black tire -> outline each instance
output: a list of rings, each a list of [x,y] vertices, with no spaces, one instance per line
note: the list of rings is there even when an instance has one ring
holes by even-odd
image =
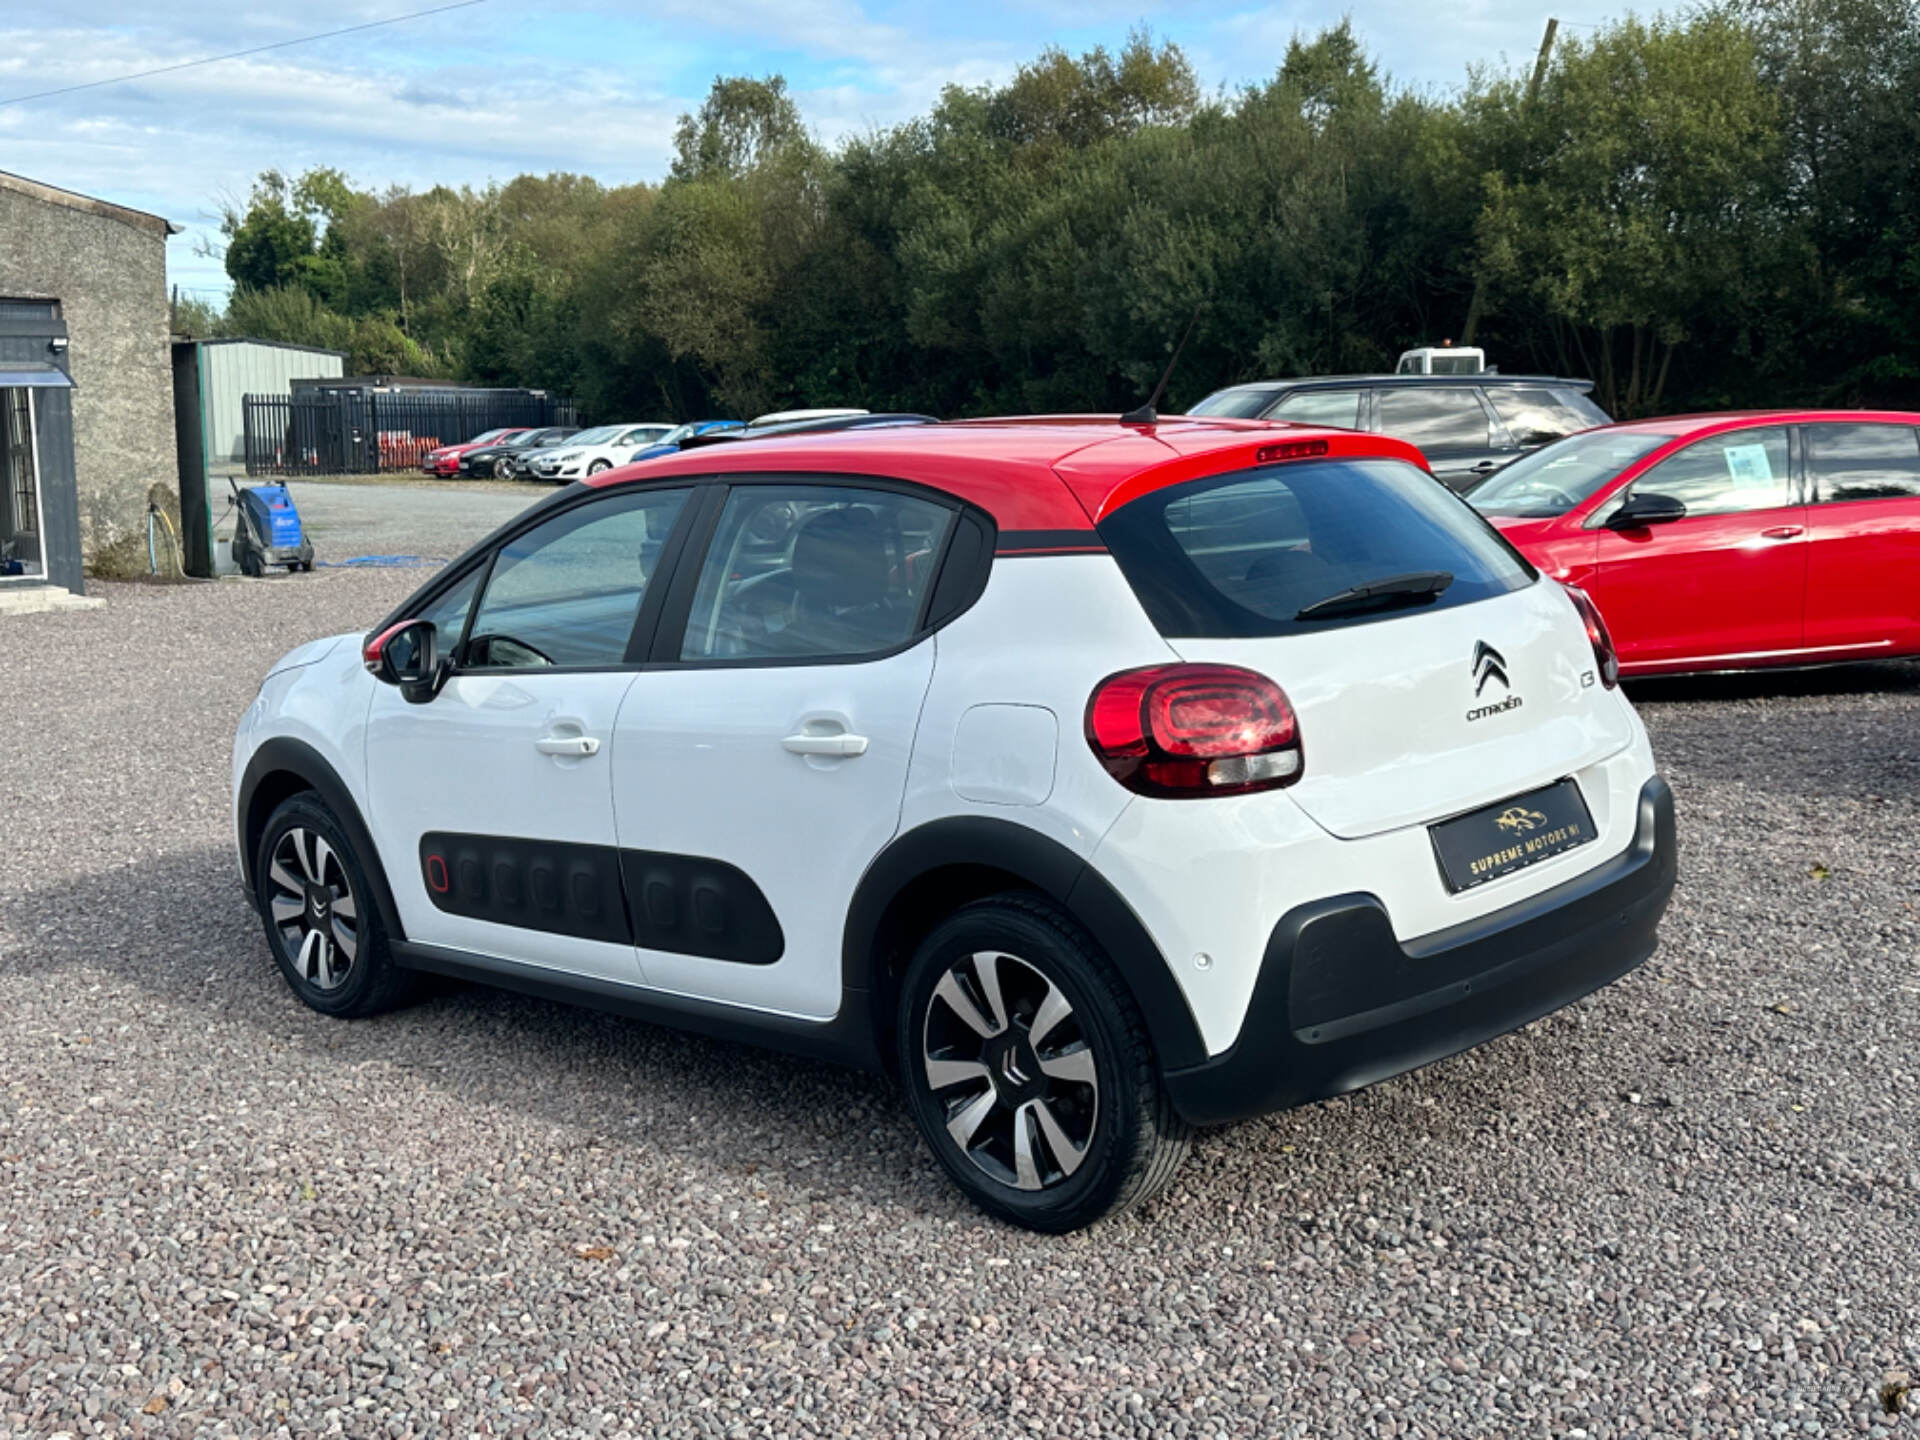
[[[596,460],[589,465],[586,473],[588,477],[594,476],[613,468],[612,463],[604,460]]]
[[[334,814],[316,794],[302,791],[283,802],[269,818],[255,860],[256,904],[273,954],[289,987],[308,1008],[338,1018],[358,1018],[380,1013],[404,1003],[414,987],[415,975],[395,964],[364,865]],[[330,950],[316,941],[312,952],[306,948],[307,935],[319,929]],[[298,895],[304,907],[292,912],[284,907]],[[307,842],[314,836],[324,843],[324,854]],[[316,908],[316,892],[332,896]]]
[[[512,480],[514,476],[514,463],[509,459],[502,457],[493,462],[492,473],[495,480]]]
[[[955,1182],[980,1208],[1021,1227],[1052,1234],[1071,1231],[1139,1205],[1168,1184],[1188,1150],[1190,1130],[1167,1098],[1137,1003],[1099,946],[1072,918],[1040,896],[1016,893],[964,906],[936,927],[917,948],[904,975],[895,1025],[900,1074],[914,1118],[930,1148]],[[980,1020],[1002,1026],[990,1035],[963,1018],[942,987],[949,974]],[[946,1081],[937,1092],[928,1074],[929,1064],[981,1070],[980,1076]],[[1070,1009],[1040,1032],[1028,1030],[1044,1007],[1057,1006],[1056,988]],[[973,1109],[980,1111],[965,1149],[948,1127],[965,1125]],[[998,1004],[980,982],[982,962],[993,965]],[[1091,1080],[1059,1078],[1069,1071],[1090,1074]]]
[[[243,550],[239,558],[240,569],[247,577],[258,578],[264,576],[265,566],[259,552],[250,548]]]

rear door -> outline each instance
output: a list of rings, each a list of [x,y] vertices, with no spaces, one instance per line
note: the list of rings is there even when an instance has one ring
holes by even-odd
[[[897,831],[915,728],[934,668],[935,642],[923,626],[930,586],[957,516],[954,506],[920,492],[859,482],[795,483],[734,478],[706,525],[711,537],[683,563],[653,662],[619,712],[614,796],[636,936],[649,985],[676,993],[821,1020],[836,1014],[841,998],[841,949],[846,911],[861,874]]]
[[[1434,383],[1381,386],[1376,390],[1373,429],[1415,445],[1422,452],[1435,476],[1458,493],[1513,458],[1515,453],[1475,385]]]
[[[1724,433],[1695,442],[1647,471],[1596,516],[1595,572],[1590,589],[1610,628],[1623,664],[1683,666],[1718,661],[1744,663],[1788,656],[1801,648],[1807,581],[1806,515],[1794,485],[1788,428],[1767,425]],[[1606,529],[1603,522],[1629,494],[1665,494],[1686,505],[1684,519],[1627,530]]]
[[[1802,426],[1810,493],[1805,643],[1809,648],[1856,647],[1910,652],[1920,648],[1920,437],[1911,426],[1869,423],[1839,423]]]

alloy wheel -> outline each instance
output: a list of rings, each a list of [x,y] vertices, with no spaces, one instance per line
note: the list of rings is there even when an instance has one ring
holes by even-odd
[[[924,1073],[934,1098],[944,1110],[947,1135],[974,1166],[999,1183],[1027,1191],[1042,1190],[1070,1179],[1088,1154],[1098,1120],[1099,1086],[1090,1040],[1064,992],[1031,963],[1000,951],[979,951],[954,963],[934,987],[922,1028]]]
[[[323,836],[305,827],[286,830],[274,847],[268,871],[272,889],[269,905],[272,921],[299,976],[317,989],[333,990],[346,982],[353,970],[360,946],[360,925],[356,898],[340,856]]]

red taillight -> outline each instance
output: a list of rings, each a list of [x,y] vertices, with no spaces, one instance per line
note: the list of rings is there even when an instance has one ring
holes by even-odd
[[[1617,654],[1609,632],[1596,605],[1584,591],[1568,584],[1566,589],[1585,625],[1602,682],[1609,689],[1617,686],[1620,672]]]
[[[1282,689],[1268,677],[1239,667],[1213,664],[1169,664],[1128,671],[1109,677],[1096,688],[1087,707],[1086,732],[1092,749],[1115,779],[1140,794],[1170,798],[1237,794],[1289,785],[1300,777],[1304,764],[1296,715]]]

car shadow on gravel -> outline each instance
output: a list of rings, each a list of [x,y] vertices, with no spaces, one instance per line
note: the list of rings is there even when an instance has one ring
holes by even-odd
[[[139,987],[176,1014],[153,1022],[177,1025],[183,1037],[204,1037],[195,1015],[245,1024],[280,1047],[290,1041],[313,1057],[317,1069],[385,1064],[436,1088],[586,1133],[583,1143],[612,1146],[653,1142],[737,1174],[789,1169],[798,1181],[831,1168],[831,1186],[897,1204],[906,1188],[923,1209],[969,1213],[957,1199],[946,1197],[890,1082],[878,1076],[487,987],[426,978],[421,998],[393,1013],[365,1021],[333,1021],[300,1007],[272,963],[258,918],[245,901],[229,851],[207,847],[175,852],[30,893],[0,893],[0,954],[10,977],[83,968]]]
[[[1799,669],[1749,671],[1666,678],[1627,679],[1623,684],[1636,706],[1697,701],[1728,701],[1884,695],[1920,695],[1920,662],[1890,661]]]
[[[1724,783],[1766,794],[1816,801],[1839,799],[1872,803],[1920,804],[1920,662],[1885,662],[1808,670],[1720,675],[1630,682],[1627,691],[1648,726],[1657,759],[1682,792],[1682,845],[1686,841],[1685,791],[1695,781]]]
[[[422,999],[390,1014],[365,1021],[339,1022],[306,1011],[283,984],[224,847],[177,851],[31,893],[0,893],[0,954],[11,977],[85,969],[111,985],[116,978],[154,999],[154,1025],[175,1027],[183,1044],[232,1045],[231,1036],[213,1039],[209,1019],[257,1031],[263,1055],[292,1045],[312,1063],[314,1084],[341,1068],[391,1067],[399,1084],[423,1087],[577,1132],[582,1146],[656,1147],[735,1179],[781,1173],[797,1191],[908,1211],[921,1221],[989,1224],[947,1184],[916,1134],[894,1085],[883,1077],[488,987],[428,979]],[[1528,1112],[1562,1083],[1572,1038],[1600,1020],[1577,1007],[1481,1049],[1339,1101],[1200,1133],[1194,1158],[1165,1201],[1200,1217],[1294,1186],[1295,1150],[1317,1154],[1315,1183],[1343,1193],[1377,1183],[1384,1173],[1356,1156],[1377,1153],[1381,1134],[1397,1135],[1394,1154],[1459,1155],[1503,1112]],[[1616,994],[1600,1004],[1637,1003]]]

